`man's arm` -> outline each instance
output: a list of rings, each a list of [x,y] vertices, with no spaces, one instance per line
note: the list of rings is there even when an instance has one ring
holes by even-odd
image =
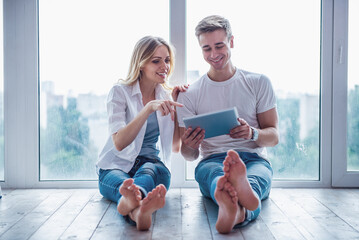
[[[204,138],[204,130],[197,128],[196,128],[193,132],[191,127],[187,129],[183,127],[180,127],[180,134],[182,142],[181,149],[181,153],[184,158],[188,161],[192,161],[196,160],[199,156],[199,147],[202,142]]]
[[[258,139],[255,141],[258,146],[263,147],[272,147],[278,144],[279,140],[278,129],[277,131],[278,125],[278,117],[277,112],[275,107],[265,112],[257,114],[258,123],[259,123],[258,135]],[[233,138],[238,138],[251,139],[253,135],[253,131],[247,122],[243,119],[237,119],[241,124],[240,126],[233,128],[230,132],[230,136]]]
[[[259,123],[260,129],[258,129],[258,134],[259,132],[258,138],[256,142],[258,146],[265,147],[273,147],[277,145],[279,141],[278,126],[278,117],[277,113],[276,108],[273,108],[265,112],[256,115]],[[251,132],[251,138],[252,136],[253,132],[252,134]]]

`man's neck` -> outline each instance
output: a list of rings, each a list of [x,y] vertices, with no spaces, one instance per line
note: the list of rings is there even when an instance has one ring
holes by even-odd
[[[230,67],[224,69],[218,70],[211,68],[210,69],[207,74],[210,79],[214,81],[219,82],[225,81],[233,77],[236,71],[236,69],[232,64],[228,66]]]

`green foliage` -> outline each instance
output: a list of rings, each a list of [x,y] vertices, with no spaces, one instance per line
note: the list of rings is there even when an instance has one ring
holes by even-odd
[[[287,98],[285,99],[278,99],[277,105],[279,120],[279,126],[280,142],[275,148],[268,148],[268,157],[272,163],[275,179],[318,179],[319,175],[319,122],[316,123],[315,126],[305,139],[300,140],[300,127],[302,123],[299,122],[300,116],[300,103],[299,99],[291,98]]]
[[[61,106],[50,107],[47,111],[47,125],[46,129],[41,129],[40,145],[41,155],[40,153],[41,163],[41,180],[54,179],[96,179],[95,164],[97,157],[97,150],[90,141],[89,136],[89,129],[87,119],[81,117],[81,113],[76,109],[76,99],[69,99],[67,108],[65,109]]]
[[[349,91],[348,98],[348,131],[347,142],[348,146],[347,150],[348,164],[348,169],[351,170],[359,170],[359,85],[356,85],[354,89]]]

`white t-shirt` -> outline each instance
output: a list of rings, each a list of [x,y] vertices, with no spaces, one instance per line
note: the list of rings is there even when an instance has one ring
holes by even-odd
[[[239,117],[244,119],[251,127],[259,128],[259,124],[257,118],[257,114],[265,112],[276,107],[276,101],[273,89],[269,79],[263,75],[236,69],[234,76],[226,81],[218,82],[211,80],[206,74],[194,83],[190,85],[187,91],[179,94],[178,102],[184,104],[184,108],[177,108],[179,127],[185,127],[182,118],[226,109],[236,107],[238,111]],[[230,149],[234,149],[239,151],[246,152],[258,153],[261,157],[266,158],[266,149],[258,146],[255,142],[249,140],[232,138],[228,135],[221,136],[205,139],[200,146],[201,154],[205,158],[212,154],[226,152]]]
[[[109,123],[109,137],[100,155],[96,166],[102,169],[120,169],[126,172],[130,171],[141,149],[146,131],[147,121],[144,124],[133,142],[121,151],[118,151],[114,145],[112,138],[112,135],[132,121],[143,108],[142,96],[138,81],[133,85],[126,85],[118,84],[112,87],[108,95],[107,104],[107,108]],[[160,111],[156,111],[156,114],[160,132],[160,159],[165,162],[168,168],[170,169],[170,157],[171,153],[174,127],[174,123],[171,119],[171,115],[163,116]],[[171,99],[169,94],[165,91],[161,85],[158,85],[155,90],[155,99]]]

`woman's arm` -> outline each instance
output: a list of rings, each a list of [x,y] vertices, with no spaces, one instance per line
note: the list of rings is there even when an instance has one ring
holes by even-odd
[[[131,122],[124,127],[122,128],[112,135],[112,138],[115,146],[118,151],[121,151],[129,145],[135,139],[143,125],[146,121],[148,117],[151,113],[151,109],[149,107],[145,107],[149,104],[147,104]]]
[[[133,142],[142,127],[151,113],[158,110],[162,112],[162,115],[166,115],[171,114],[173,121],[175,117],[174,108],[176,106],[182,106],[182,105],[172,101],[168,100],[154,100],[149,102],[145,106],[131,122],[124,127],[120,129],[115,133],[112,136],[113,141],[115,146],[118,151],[121,151]]]

